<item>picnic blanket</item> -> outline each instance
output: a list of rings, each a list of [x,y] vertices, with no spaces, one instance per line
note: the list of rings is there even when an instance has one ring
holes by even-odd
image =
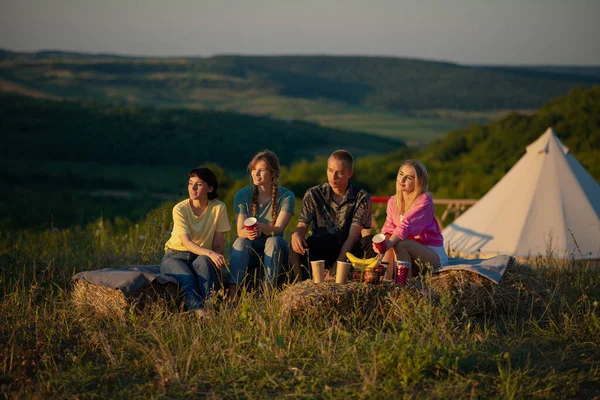
[[[73,276],[71,280],[83,279],[92,284],[99,285],[114,289],[119,289],[127,297],[132,295],[146,285],[156,280],[162,284],[172,283],[177,284],[179,283],[173,278],[160,273],[160,269],[158,265],[133,265],[118,269],[105,268],[98,270],[80,272]]]
[[[500,280],[505,272],[508,265],[511,261],[512,257],[508,255],[499,255],[488,259],[476,259],[454,258],[449,258],[448,265],[434,270],[434,273],[436,273],[453,270],[461,270],[473,272],[483,276],[498,284]]]

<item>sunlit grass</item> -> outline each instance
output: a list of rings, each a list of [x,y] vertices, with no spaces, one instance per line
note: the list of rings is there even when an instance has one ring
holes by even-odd
[[[70,301],[70,276],[79,271],[140,263],[157,264],[162,256],[162,247],[170,229],[168,216],[158,211],[139,224],[118,228],[104,220],[82,228],[36,232],[13,232],[0,234],[0,396],[12,398],[100,397],[157,398],[213,397],[222,398],[322,397],[327,398],[488,398],[592,398],[600,389],[600,308],[600,271],[589,268],[585,261],[573,266],[533,260],[542,292],[543,306],[477,318],[453,313],[451,295],[435,301],[427,296],[390,299],[389,314],[381,318],[364,318],[358,315],[292,319],[282,318],[280,299],[276,291],[266,296],[245,292],[236,307],[213,301],[210,321],[200,322],[192,315],[158,307],[147,313],[129,309],[121,319],[100,319],[76,309]]]

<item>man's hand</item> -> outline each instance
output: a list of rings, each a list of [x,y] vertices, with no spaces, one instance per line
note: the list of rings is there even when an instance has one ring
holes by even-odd
[[[356,242],[360,238],[363,227],[358,225],[351,225],[348,236],[343,244],[339,254],[338,253],[337,261],[346,261],[346,253],[351,251],[352,248]]]
[[[292,249],[297,253],[304,255],[306,251],[305,249],[308,247],[307,243],[304,237],[297,231],[296,231],[292,234],[291,239]]]

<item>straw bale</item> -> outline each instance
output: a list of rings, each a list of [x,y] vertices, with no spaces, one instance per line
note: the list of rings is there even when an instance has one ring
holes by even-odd
[[[360,282],[351,282],[343,285],[333,282],[327,282],[316,284],[308,280],[289,286],[278,295],[281,306],[281,317],[286,318],[293,318],[306,315],[316,318],[329,316],[333,314],[344,316],[348,316],[356,312],[366,315],[374,311],[384,313],[390,304],[385,300],[391,292],[399,290],[399,286],[389,282],[385,282],[378,284],[368,284]]]
[[[342,285],[331,282],[315,284],[311,281],[306,281],[289,286],[279,294],[282,317],[291,318],[307,315],[314,318],[327,317],[333,314],[345,316],[358,312],[364,315],[375,312],[386,316],[393,301],[401,301],[406,295],[416,300],[426,297],[439,304],[443,296],[449,298],[454,310],[454,315],[471,317],[499,313],[528,313],[532,307],[542,308],[543,289],[538,276],[532,268],[526,265],[517,265],[511,262],[498,285],[481,275],[467,271],[449,271],[433,275],[426,275],[420,279],[411,279],[403,287],[390,282],[383,282],[379,284],[369,284],[354,282]]]
[[[450,296],[456,314],[470,316],[478,316],[493,313],[520,313],[527,312],[531,307],[540,305],[540,295],[543,291],[536,274],[529,266],[510,263],[498,285],[478,274],[467,271],[448,271],[435,275],[427,275],[422,283],[423,287],[428,289],[434,297]]]
[[[71,296],[71,300],[74,306],[79,312],[90,313],[94,316],[101,318],[122,318],[127,310],[131,308],[137,311],[147,310],[156,307],[166,307],[170,309],[179,309],[178,292],[178,285],[171,283],[165,284],[161,284],[156,281],[146,285],[140,290],[129,297],[125,297],[121,290],[108,288],[104,286],[91,284],[83,279],[79,279],[74,282]]]

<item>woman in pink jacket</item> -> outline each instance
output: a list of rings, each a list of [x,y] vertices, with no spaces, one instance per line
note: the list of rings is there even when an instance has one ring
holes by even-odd
[[[439,267],[447,264],[448,258],[443,246],[443,238],[434,215],[434,206],[431,195],[428,191],[428,177],[427,170],[421,162],[416,160],[408,160],[403,163],[398,172],[396,184],[396,195],[389,199],[386,212],[386,220],[381,232],[386,236],[386,245],[387,251],[383,259],[389,262],[389,266],[394,266],[394,255],[396,260],[408,261],[412,264],[411,273],[415,273],[414,269],[428,263],[433,267]],[[387,274],[389,278],[392,274]]]

